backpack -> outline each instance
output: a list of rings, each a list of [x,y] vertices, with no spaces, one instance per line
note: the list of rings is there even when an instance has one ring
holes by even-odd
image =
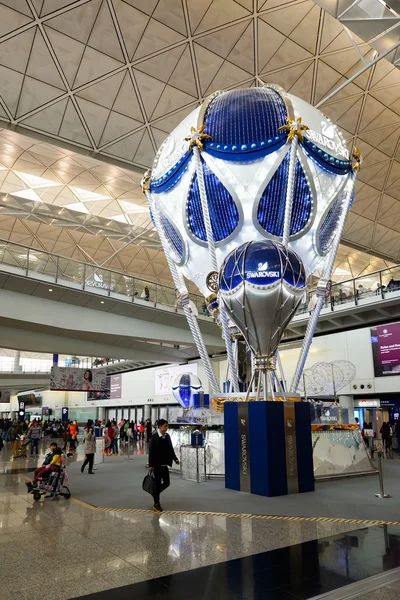
[[[15,441],[16,437],[15,427],[10,427],[8,431],[8,440],[11,441]]]

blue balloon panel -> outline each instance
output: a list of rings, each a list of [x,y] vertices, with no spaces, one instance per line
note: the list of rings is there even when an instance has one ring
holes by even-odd
[[[342,211],[343,199],[341,195],[340,195],[333,204],[327,213],[320,227],[318,234],[318,245],[320,252],[325,253],[329,248],[333,240],[335,232],[337,227],[338,221]]]
[[[217,96],[211,101],[206,113],[205,120],[206,127],[205,132],[211,136],[213,144],[219,144],[230,145],[235,144],[239,146],[270,139],[278,135],[278,128],[286,124],[287,109],[285,103],[279,94],[275,90],[268,88],[250,88],[248,89],[241,89],[225,92]]]
[[[204,161],[202,165],[213,235],[215,242],[222,241],[231,235],[239,224],[239,212],[237,207],[230,194]],[[203,216],[199,187],[196,173],[190,186],[186,209],[188,225],[191,232],[198,238],[203,241],[207,241],[206,232]]]
[[[160,212],[160,219],[163,230],[165,236],[172,248],[179,257],[182,258],[184,253],[184,248],[182,239],[177,231],[168,219],[164,214]]]
[[[288,152],[279,167],[269,182],[260,199],[257,212],[257,220],[264,230],[273,235],[282,236],[283,232],[286,200],[286,195],[290,157]],[[291,218],[290,235],[294,235],[306,227],[310,218],[312,206],[312,196],[310,187],[306,179],[306,176],[298,158],[296,162],[295,184],[292,213]]]
[[[238,287],[243,281],[243,262],[244,254],[247,244],[243,244],[234,250],[226,257],[224,262],[221,267],[220,272],[219,288],[223,291],[232,291]]]

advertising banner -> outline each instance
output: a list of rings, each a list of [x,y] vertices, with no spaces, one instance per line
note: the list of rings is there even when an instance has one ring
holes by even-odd
[[[96,391],[91,391],[87,393],[87,400],[90,401],[109,400],[110,398],[110,376],[106,376],[106,386],[104,390],[95,392]]]
[[[62,421],[64,422],[68,422],[69,413],[69,409],[67,407],[63,407],[62,410]]]
[[[97,370],[74,368],[52,367],[51,370],[50,389],[58,391],[84,391],[88,392],[95,391],[102,391],[106,389],[106,370]]]
[[[121,399],[122,391],[122,375],[112,375],[110,381],[110,398],[113,399]]]
[[[375,377],[379,377],[395,375],[400,375],[400,323],[393,323],[385,325],[371,328],[371,338],[373,357]]]

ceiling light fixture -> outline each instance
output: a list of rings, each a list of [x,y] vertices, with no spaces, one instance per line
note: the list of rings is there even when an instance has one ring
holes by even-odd
[[[104,304],[106,302],[102,301],[101,300],[101,304]]]
[[[51,288],[49,288],[49,292],[53,292],[53,289]]]

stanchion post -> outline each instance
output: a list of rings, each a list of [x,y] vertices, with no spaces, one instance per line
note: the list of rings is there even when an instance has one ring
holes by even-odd
[[[382,453],[381,448],[378,452],[378,469],[379,479],[380,489],[380,493],[375,494],[374,493],[375,497],[383,499],[390,498],[390,495],[386,494],[385,495],[384,488],[383,478],[382,467]]]

